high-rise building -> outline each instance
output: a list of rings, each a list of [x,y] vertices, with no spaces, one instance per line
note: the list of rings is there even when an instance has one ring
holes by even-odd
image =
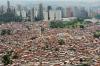
[[[17,7],[19,14],[19,15],[22,19],[22,9],[21,5],[18,5]]]
[[[44,16],[44,21],[48,21],[50,18],[48,20],[48,11],[45,11],[43,12]],[[49,15],[49,17],[50,17],[50,16]]]
[[[92,18],[95,17],[95,13],[94,9],[90,7],[88,10],[88,17]]]
[[[56,8],[55,13],[54,19],[57,20],[61,20],[62,18],[62,14],[61,9],[57,9]]]
[[[35,17],[34,14],[34,8],[31,9],[31,15],[30,13],[31,18],[31,22],[33,22]]]
[[[65,16],[65,12],[64,8],[61,9],[62,17],[63,19]]]
[[[7,1],[7,12],[10,13],[11,12],[10,1]]]
[[[61,18],[64,18],[65,16],[64,8],[62,7],[58,7],[55,9],[60,10],[61,10]]]
[[[79,13],[80,11],[78,7],[73,7],[73,16],[75,17],[79,17]]]
[[[66,18],[67,16],[66,12],[66,8],[62,8],[61,12],[62,14],[62,18]]]
[[[53,10],[50,10],[50,21],[54,20],[55,18],[55,10],[51,9]]]
[[[82,7],[80,9],[80,13],[79,11],[80,15],[79,18],[88,18],[88,12],[84,9],[86,8]]]
[[[88,18],[88,13],[85,9],[84,7],[74,7],[73,12],[73,16],[79,18]]]
[[[1,16],[4,12],[4,8],[3,4],[0,8],[0,14]]]
[[[34,9],[34,17],[36,21],[36,19],[38,14],[38,10],[35,6]]]
[[[73,17],[73,13],[72,8],[68,7],[66,10],[67,14],[66,12],[67,16],[68,17]]]
[[[43,20],[44,19],[43,10],[43,5],[41,4],[39,4],[39,6],[37,18],[39,20]]]
[[[50,20],[50,10],[53,8],[50,6],[47,7],[48,16],[48,20]]]

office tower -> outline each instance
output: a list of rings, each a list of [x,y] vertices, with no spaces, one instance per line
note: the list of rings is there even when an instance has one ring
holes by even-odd
[[[4,8],[3,4],[0,8],[0,14],[1,16],[4,12]]]
[[[80,17],[78,18],[84,18],[82,19],[87,18],[88,18],[88,13],[83,6],[82,8],[81,6],[80,10],[79,14],[80,12]]]
[[[58,7],[55,9],[60,10],[61,10],[61,18],[64,18],[65,16],[64,8],[62,7]]]
[[[44,19],[43,10],[43,5],[41,4],[39,4],[39,6],[37,18],[39,20],[43,20]]]
[[[22,9],[21,5],[19,5],[17,7],[21,18],[22,20]]]
[[[16,9],[14,8],[13,7],[12,12],[15,16],[16,14]]]
[[[31,21],[31,11],[30,9],[27,13],[28,21]]]
[[[73,17],[73,13],[72,8],[68,7],[66,10],[67,18],[69,17]]]
[[[17,5],[17,11],[16,9],[17,16],[19,16],[21,20],[25,20],[25,21],[29,19],[29,16],[27,7],[22,8],[22,6],[21,5]]]
[[[56,8],[55,13],[54,19],[57,20],[61,20],[62,18],[61,9],[60,8]]]
[[[12,10],[13,17],[12,17],[15,22],[16,19],[16,11],[14,7]]]
[[[62,17],[63,19],[65,16],[65,12],[64,8],[61,9]]]
[[[31,22],[35,21],[34,20],[34,8],[31,9],[31,15],[30,13],[31,18]]]
[[[7,12],[10,13],[11,11],[10,5],[10,1],[7,1]]]
[[[91,18],[95,17],[95,13],[93,9],[94,8],[89,8],[88,12],[88,16]]]
[[[47,7],[48,16],[48,20],[50,20],[50,10],[53,8],[50,6]]]
[[[25,19],[27,18],[26,13],[26,11],[24,10],[20,11],[22,12],[22,19],[26,20]]]
[[[62,8],[61,10],[62,18],[66,18],[67,16],[66,12],[66,8]]]
[[[79,17],[81,15],[79,13],[80,11],[78,7],[74,7],[73,10],[73,16],[75,17]]]
[[[55,18],[55,10],[51,9],[53,10],[50,10],[50,21],[54,20]]]
[[[43,13],[44,15],[44,21],[48,21],[48,11],[45,10]]]
[[[38,11],[38,8],[34,7],[34,18],[37,22]]]
[[[73,16],[79,18],[84,18],[82,19],[87,18],[88,18],[88,13],[85,9],[84,7],[79,7],[81,8],[75,7],[74,6],[73,12]]]

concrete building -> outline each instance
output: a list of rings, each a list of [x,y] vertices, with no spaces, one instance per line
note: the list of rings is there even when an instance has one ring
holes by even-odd
[[[48,21],[48,12],[46,11],[43,12],[44,16],[44,21]]]
[[[43,20],[44,19],[43,10],[43,5],[40,3],[39,5],[37,18],[39,20]]]
[[[10,1],[7,1],[7,12],[10,13],[11,12]]]
[[[90,18],[94,18],[96,15],[96,14],[93,8],[89,8],[88,11],[88,15]]]
[[[80,10],[79,14],[80,12],[79,18],[88,18],[88,13],[84,7],[81,7]]]
[[[79,13],[80,11],[78,7],[74,7],[73,10],[73,16],[75,17],[79,17]]]
[[[22,17],[24,19],[26,19],[27,18],[26,13],[26,11],[24,10],[21,11]],[[16,11],[16,13],[19,17],[20,15],[20,11]]]
[[[88,11],[85,11],[87,10],[83,7],[74,7],[73,11],[73,15],[74,17],[83,18],[87,18],[88,16]]]
[[[55,20],[61,20],[62,18],[61,10],[56,10],[55,13]]]
[[[50,20],[54,20],[55,16],[55,11],[54,10],[50,10]]]
[[[34,14],[35,16],[34,12],[34,8],[31,9],[31,15],[30,13],[31,18],[31,22],[32,22],[36,19],[35,18]]]
[[[71,7],[68,7],[66,10],[67,17],[73,17],[73,12]]]

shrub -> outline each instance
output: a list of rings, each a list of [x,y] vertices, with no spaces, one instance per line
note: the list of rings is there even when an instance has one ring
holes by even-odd
[[[10,35],[11,35],[11,30],[7,29],[2,29],[1,31],[1,35],[7,35],[5,34]]]
[[[65,26],[66,25],[62,22],[58,21],[55,22],[54,21],[50,22],[50,27],[53,28],[64,28]]]
[[[79,66],[91,66],[88,64],[79,64],[81,65],[76,65]]]
[[[59,45],[64,45],[65,43],[63,39],[59,39],[58,41]]]
[[[4,65],[5,66],[12,63],[11,57],[12,53],[13,52],[7,52],[2,58],[2,63],[3,61]]]
[[[96,30],[98,31],[94,32],[94,36],[95,38],[99,38],[100,36],[100,31]]]

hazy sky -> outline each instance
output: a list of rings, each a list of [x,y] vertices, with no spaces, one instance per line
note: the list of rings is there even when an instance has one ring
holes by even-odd
[[[22,4],[23,5],[28,5],[37,4],[41,2],[47,4],[51,4],[52,5],[56,4],[61,5],[79,5],[79,4],[87,6],[93,5],[96,6],[100,6],[100,0],[9,0],[10,1],[12,5]],[[6,5],[6,3],[8,0],[0,0],[0,5]]]
[[[99,1],[100,3],[100,0],[9,0],[10,1],[14,1],[18,2],[25,1],[71,1],[76,2],[74,1],[78,2],[80,1],[83,2],[98,2]],[[3,2],[8,0],[1,0],[0,0],[0,3],[2,1]]]

